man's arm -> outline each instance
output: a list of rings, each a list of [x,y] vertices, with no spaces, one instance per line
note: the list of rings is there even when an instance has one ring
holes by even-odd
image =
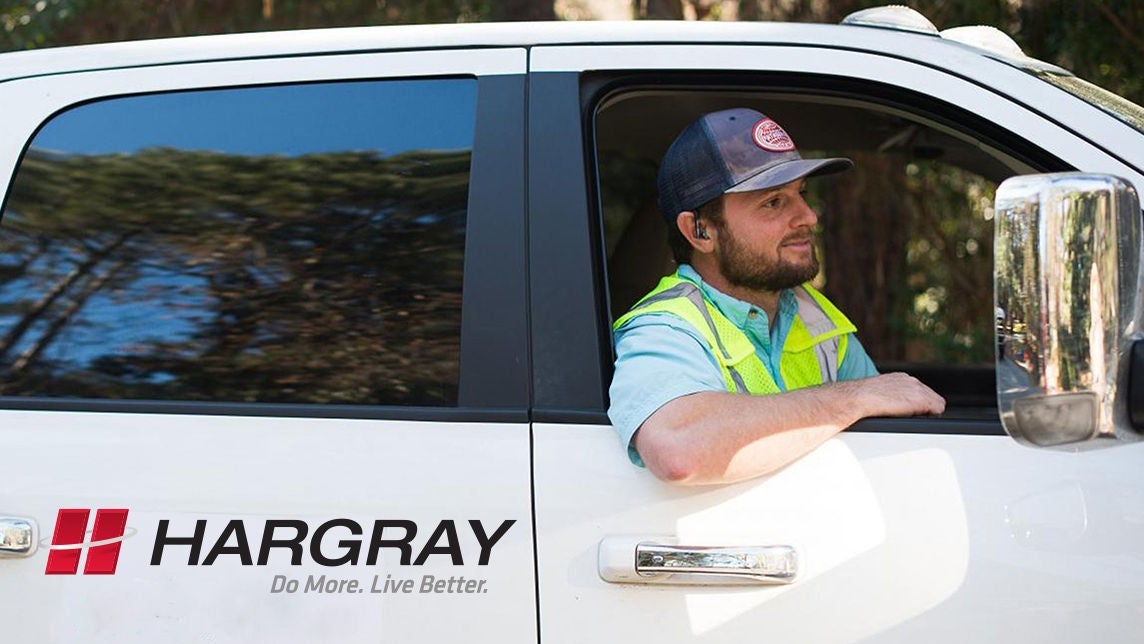
[[[778,394],[762,396],[707,391],[679,397],[665,404],[644,421],[634,437],[635,446],[648,468],[659,478],[675,484],[693,485],[735,482],[773,472],[791,463],[861,418],[873,416],[903,416],[941,413],[946,405],[944,399],[919,381],[905,373],[893,373],[865,379],[840,382]]]

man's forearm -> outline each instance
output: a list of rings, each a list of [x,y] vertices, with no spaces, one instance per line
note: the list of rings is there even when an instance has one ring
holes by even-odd
[[[758,396],[720,392],[704,392],[681,397],[666,404],[645,421],[635,436],[635,445],[648,468],[659,478],[678,484],[693,485],[732,482],[774,472],[813,450],[817,446],[863,417],[881,415],[898,416],[942,412],[945,402],[929,388],[905,374],[889,374],[868,379],[830,384],[781,394]]]

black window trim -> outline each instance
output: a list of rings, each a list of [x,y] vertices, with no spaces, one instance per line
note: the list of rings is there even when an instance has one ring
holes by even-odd
[[[0,396],[0,410],[11,410],[237,416],[520,423],[528,422],[529,378],[526,289],[524,199],[506,199],[506,195],[524,194],[524,74],[469,75],[449,74],[438,76],[411,76],[344,79],[351,82],[422,80],[477,79],[477,99],[466,230],[461,323],[461,351],[457,406],[444,407],[142,400],[126,400],[21,396]],[[7,202],[16,172],[37,133],[59,113],[87,104],[126,96],[117,94],[85,100],[52,113],[32,133],[22,151],[1,204]],[[170,94],[219,89],[334,83],[343,79],[325,79],[298,83],[277,83],[186,89],[135,94]]]

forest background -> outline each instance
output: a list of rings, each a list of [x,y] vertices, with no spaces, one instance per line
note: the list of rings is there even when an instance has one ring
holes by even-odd
[[[885,0],[311,0],[0,0],[0,51],[163,37],[309,28],[414,23],[537,20],[648,19],[731,20],[768,20],[836,23],[855,10],[886,4]],[[1056,64],[1137,103],[1144,102],[1144,3],[1134,0],[912,0],[906,3],[928,17],[940,29],[971,24],[990,24],[1010,34],[1029,55]]]

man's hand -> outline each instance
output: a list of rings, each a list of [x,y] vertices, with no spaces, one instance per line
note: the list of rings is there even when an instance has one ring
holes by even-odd
[[[863,379],[838,383],[829,386],[841,388],[851,387],[857,390],[855,394],[860,406],[860,418],[878,416],[938,415],[944,411],[945,401],[941,396],[912,376],[905,373],[896,372]]]
[[[720,392],[703,392],[681,397],[667,403],[649,417],[635,434],[635,446],[647,466],[658,477],[671,483],[692,485],[734,482],[773,472],[791,463],[862,418],[873,416],[905,416],[943,413],[945,400],[917,379],[904,373],[891,373],[870,378],[835,383],[771,395],[751,395]]]

